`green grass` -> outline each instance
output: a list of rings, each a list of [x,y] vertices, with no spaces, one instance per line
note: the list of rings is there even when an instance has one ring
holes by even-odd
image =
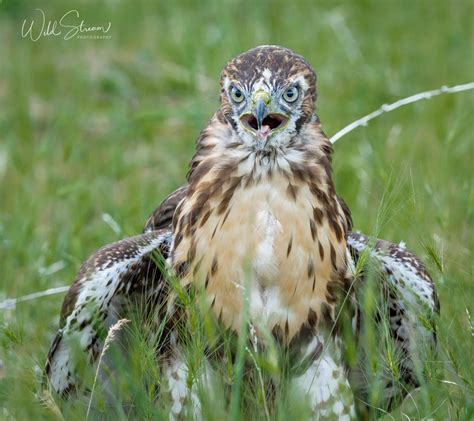
[[[0,6],[0,300],[72,282],[81,262],[99,246],[141,231],[145,219],[167,193],[182,184],[198,133],[218,106],[218,74],[227,60],[242,51],[260,44],[281,44],[296,50],[312,63],[318,74],[318,112],[328,135],[384,103],[427,89],[471,81],[474,76],[474,5],[470,0],[442,1],[299,1],[256,2],[252,1],[108,2],[76,1],[72,3],[2,0]],[[423,101],[384,116],[344,137],[335,145],[334,168],[337,189],[350,205],[356,228],[395,242],[402,240],[425,260],[436,281],[441,303],[441,316],[438,322],[439,354],[431,364],[437,373],[427,380],[408,412],[411,418],[466,419],[474,417],[473,327],[468,315],[474,318],[473,259],[474,202],[472,161],[474,136],[474,94],[469,92]],[[61,295],[25,303],[0,313],[0,418],[26,419],[55,416],[35,400],[45,356],[57,325]],[[76,7],[88,25],[111,23],[111,40],[24,39],[20,36],[23,19],[33,16],[34,7],[42,7],[50,19],[59,19],[64,12]],[[153,404],[153,399],[135,390],[142,416],[155,417],[164,409]],[[153,372],[151,357],[140,360],[139,346],[132,364],[140,375]],[[82,418],[85,408],[77,406],[64,410],[70,419]],[[111,215],[121,228],[119,234],[101,219],[104,213]],[[51,274],[47,269],[60,260],[64,268]],[[130,389],[139,387],[130,374]]]

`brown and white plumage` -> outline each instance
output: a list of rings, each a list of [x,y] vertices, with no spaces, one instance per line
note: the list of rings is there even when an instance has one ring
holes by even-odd
[[[334,317],[335,298],[332,291],[342,286],[346,269],[346,237],[348,222],[335,194],[330,175],[324,167],[330,158],[324,151],[329,145],[316,122],[306,125],[290,152],[282,153],[250,150],[243,144],[228,146],[222,143],[223,138],[232,141],[232,130],[216,116],[199,144],[209,147],[204,157],[198,156],[199,164],[190,172],[188,193],[175,214],[174,236],[172,262],[174,269],[186,267],[184,282],[195,282],[204,287],[213,308],[226,327],[238,330],[241,324],[242,292],[234,283],[244,286],[246,260],[251,260],[251,275],[254,281],[250,295],[256,301],[251,304],[250,313],[269,312],[266,329],[281,329],[288,342],[297,334],[310,315],[320,321],[325,306]],[[257,292],[253,296],[253,288],[261,289],[278,301],[272,308],[265,308],[265,297]],[[260,163],[267,158],[268,165]]]
[[[163,290],[163,280],[158,268],[151,260],[151,253],[156,251],[164,255],[168,253],[171,236],[169,229],[162,229],[140,235],[107,245],[96,252],[83,264],[63,303],[58,331],[51,346],[46,363],[45,372],[54,390],[63,394],[67,394],[75,389],[78,381],[75,377],[75,365],[73,348],[76,347],[86,352],[92,361],[96,360],[101,348],[101,343],[108,328],[118,321],[129,303],[148,303]],[[135,294],[142,298],[135,300]]]
[[[295,351],[304,359],[310,358],[305,371],[294,375],[293,383],[307,398],[315,416],[349,418],[354,416],[353,394],[349,385],[346,366],[342,357],[341,338],[334,327],[342,297],[353,293],[353,268],[360,254],[368,245],[368,237],[350,232],[352,224],[349,209],[336,193],[331,174],[331,145],[321,128],[315,109],[316,93],[316,76],[310,65],[300,56],[285,48],[264,45],[244,53],[227,63],[221,75],[221,106],[199,137],[185,185],[167,198],[147,221],[144,234],[106,247],[95,254],[85,263],[65,300],[60,330],[50,350],[46,371],[53,389],[58,392],[70,390],[77,382],[69,337],[78,336],[80,348],[94,358],[99,348],[100,337],[97,326],[109,326],[121,313],[133,292],[149,297],[161,305],[170,297],[160,272],[148,255],[156,249],[167,259],[171,269],[183,287],[192,286],[203,293],[209,308],[218,323],[236,335],[242,334],[243,301],[249,299],[249,324],[263,343],[269,334],[283,346]],[[402,339],[410,310],[403,302],[419,295],[429,312],[436,309],[435,292],[431,281],[416,257],[390,244],[387,249],[377,245],[372,251],[373,258],[380,262],[384,283],[395,285],[393,298],[394,314],[390,322],[395,334]],[[176,356],[164,369],[170,379],[169,387],[177,398],[171,412],[176,416],[181,412],[186,395],[176,379],[185,378],[186,366],[179,358],[179,344],[175,341],[169,353]],[[427,341],[432,341],[432,332],[418,328]],[[400,346],[410,356],[409,336]],[[414,370],[408,361],[405,370]]]

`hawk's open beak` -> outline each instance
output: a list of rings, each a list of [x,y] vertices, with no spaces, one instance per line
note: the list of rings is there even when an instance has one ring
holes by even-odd
[[[270,93],[259,89],[252,97],[252,105],[251,114],[245,114],[241,116],[241,120],[246,127],[256,132],[261,137],[266,138],[271,131],[281,126],[289,120],[287,116],[270,112],[271,98]]]

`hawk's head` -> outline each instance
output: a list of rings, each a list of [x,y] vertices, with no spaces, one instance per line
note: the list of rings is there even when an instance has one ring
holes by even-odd
[[[221,110],[225,118],[234,128],[245,143],[260,149],[285,145],[297,134],[301,127],[313,117],[315,111],[316,89],[316,76],[314,71],[304,58],[288,49],[276,46],[260,46],[243,53],[230,61],[223,70],[221,76]]]

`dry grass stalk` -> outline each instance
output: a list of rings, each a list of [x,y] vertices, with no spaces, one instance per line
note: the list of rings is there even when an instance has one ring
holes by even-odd
[[[98,361],[91,392],[90,396],[86,416],[88,420],[91,407],[94,392],[97,381],[102,360],[106,352],[110,346],[113,341],[114,341],[117,334],[122,328],[126,324],[131,321],[127,319],[120,319],[113,325],[109,328],[107,336],[104,342],[104,346],[103,347],[100,355]]]

